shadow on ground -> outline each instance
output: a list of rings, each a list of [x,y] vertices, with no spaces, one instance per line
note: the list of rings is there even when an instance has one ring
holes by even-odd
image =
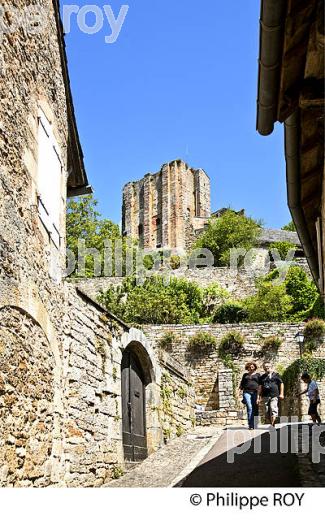
[[[210,451],[201,464],[174,487],[301,487],[298,466],[298,459],[296,453],[291,453],[291,427],[287,426],[272,432],[263,430],[255,430],[251,437],[246,436],[243,440],[250,439],[249,443],[243,442],[236,446],[235,433],[228,430]],[[276,451],[271,453],[271,437]],[[228,462],[232,455],[234,459],[233,463]],[[245,452],[238,454],[240,450],[244,451],[245,447]],[[260,449],[255,449],[260,444]]]

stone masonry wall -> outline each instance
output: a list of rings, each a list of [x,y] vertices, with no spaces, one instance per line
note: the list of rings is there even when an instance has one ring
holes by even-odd
[[[53,409],[54,387],[54,359],[48,341],[41,328],[29,317],[17,309],[3,308],[0,312],[0,469],[0,485],[4,483],[11,486],[48,486],[51,482],[51,467],[56,456],[53,438],[55,434]]]
[[[124,459],[122,442],[121,377],[121,362],[124,348],[130,344],[137,342],[151,354],[146,338],[136,329],[131,333],[116,322],[108,318],[105,313],[89,302],[86,297],[76,297],[74,289],[70,287],[68,308],[66,314],[64,349],[64,380],[66,413],[65,434],[65,452],[66,464],[65,483],[69,486],[99,486],[108,481],[114,474],[115,468],[124,468]],[[189,374],[170,356],[164,356],[160,359],[151,355],[149,360],[152,364],[156,379],[146,387],[146,404],[148,449],[150,453],[159,448],[163,442],[183,433],[192,427],[194,420],[194,393]]]
[[[282,371],[294,361],[299,358],[299,348],[294,338],[298,331],[303,330],[304,324],[272,323],[262,323],[258,324],[224,325],[202,325],[196,326],[166,325],[162,326],[146,325],[143,329],[153,345],[157,345],[162,337],[167,331],[175,334],[175,343],[171,352],[175,359],[189,369],[193,379],[196,398],[196,403],[201,411],[198,419],[205,419],[205,425],[211,416],[217,422],[221,423],[230,418],[228,414],[220,413],[219,392],[225,386],[220,381],[220,373],[223,379],[225,367],[216,349],[204,354],[189,352],[188,347],[188,340],[198,332],[204,331],[213,335],[219,344],[222,337],[230,331],[237,331],[244,336],[245,340],[243,352],[233,360],[238,372],[238,376],[235,384],[237,389],[239,384],[239,377],[244,371],[245,362],[252,360],[256,361],[259,371],[262,371],[263,360],[269,360],[273,363],[276,370]],[[271,336],[279,336],[282,340],[282,345],[277,353],[264,352],[262,345],[264,339]],[[235,420],[241,419],[243,408],[238,405],[240,401],[239,391],[236,392],[237,405],[234,408],[230,402],[228,411]],[[325,344],[313,355],[317,357],[325,357]],[[302,406],[306,416],[306,400]]]
[[[19,27],[14,34],[4,34],[1,44],[0,125],[0,311],[1,315],[0,340],[3,362],[0,366],[0,376],[5,379],[2,397],[4,403],[1,442],[1,460],[3,464],[2,483],[8,485],[58,485],[63,479],[65,468],[62,433],[64,412],[63,401],[63,390],[60,384],[62,343],[59,338],[61,325],[63,321],[64,295],[63,284],[51,276],[50,262],[54,255],[58,264],[62,265],[65,239],[65,204],[68,163],[67,151],[69,134],[65,85],[63,77],[56,22],[52,0],[41,0],[37,3],[47,15],[47,27],[39,34],[30,35]],[[38,147],[38,113],[40,107],[52,124],[53,132],[60,150],[63,172],[61,185],[62,208],[60,233],[62,237],[62,249],[58,252],[40,220],[37,208],[38,196],[38,171],[37,167]],[[26,6],[26,1],[16,0],[9,4],[21,12]],[[14,389],[19,378],[19,385]]]
[[[162,429],[163,438],[165,443],[176,436],[179,436],[192,428],[195,423],[195,395],[191,377],[187,370],[179,363],[168,354],[160,352],[160,361],[162,368],[162,374],[160,392],[160,405],[158,408],[158,419]]]
[[[63,374],[62,383],[64,390],[65,411],[64,434],[64,450],[66,465],[64,481],[67,486],[100,486],[111,478],[114,467],[123,466],[123,459],[121,429],[121,376],[120,371],[121,355],[119,339],[124,330],[119,324],[109,319],[105,314],[70,289],[65,317],[63,347]]]
[[[201,288],[207,288],[210,284],[215,283],[219,284],[221,288],[226,289],[231,295],[234,300],[241,300],[256,293],[256,272],[252,272],[243,268],[237,271],[224,267],[208,267],[210,268],[190,269],[183,269],[183,268],[172,270],[170,274],[172,277],[183,278],[192,282],[196,282]],[[100,292],[105,291],[112,286],[120,286],[123,282],[123,277],[99,277],[88,279],[71,279],[68,283],[73,283],[77,285],[93,298],[96,299]],[[305,259],[296,259],[294,265],[300,266],[310,275],[309,269]],[[159,271],[158,274],[163,274],[163,271]]]

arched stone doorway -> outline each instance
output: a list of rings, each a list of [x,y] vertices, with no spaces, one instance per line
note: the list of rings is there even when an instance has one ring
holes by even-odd
[[[160,386],[161,372],[154,352],[145,335],[140,330],[131,328],[129,332],[123,334],[121,341],[122,345],[121,374],[122,430],[124,457],[126,461],[139,461],[143,460],[161,445],[161,430],[157,416],[157,410],[160,399]]]

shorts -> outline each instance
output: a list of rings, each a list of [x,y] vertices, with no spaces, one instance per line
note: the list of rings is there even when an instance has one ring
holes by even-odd
[[[279,413],[279,398],[277,397],[266,397],[268,398],[264,398],[266,413],[269,417],[277,417]]]
[[[320,400],[315,401],[317,402],[311,402],[308,410],[308,414],[311,415],[317,415],[318,413],[318,412],[317,408],[320,403]]]

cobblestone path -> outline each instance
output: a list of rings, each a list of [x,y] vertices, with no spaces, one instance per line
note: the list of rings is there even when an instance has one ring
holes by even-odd
[[[196,467],[205,455],[215,443],[222,433],[221,429],[214,427],[197,427],[191,432],[171,441],[168,445],[162,448],[155,453],[151,455],[143,462],[119,479],[108,484],[107,487],[144,487],[153,488],[174,486],[179,480],[183,478]]]

